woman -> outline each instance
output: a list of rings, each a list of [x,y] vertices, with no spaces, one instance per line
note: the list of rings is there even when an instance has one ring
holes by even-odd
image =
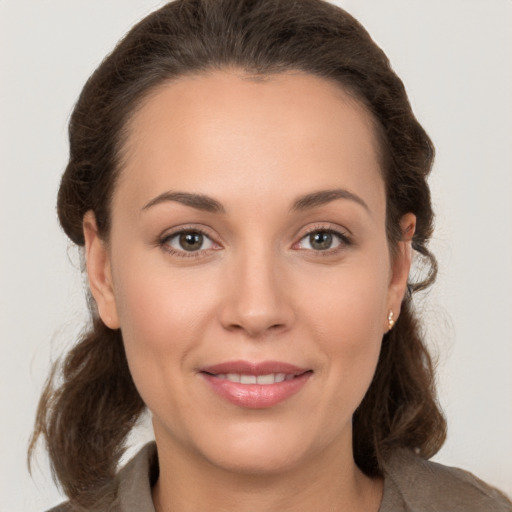
[[[364,29],[343,11],[321,1],[184,1],[170,3],[138,24],[88,80],[70,121],[70,158],[57,199],[60,222],[71,240],[85,249],[91,294],[92,326],[66,358],[60,385],[50,382],[41,399],[34,438],[44,435],[55,473],[70,500],[63,510],[307,510],[511,510],[505,497],[468,474],[426,462],[443,444],[446,424],[435,400],[432,364],[423,343],[411,303],[412,293],[429,285],[435,277],[435,261],[427,249],[433,219],[427,180],[434,147],[412,113],[403,86]],[[155,440],[115,477],[126,437],[146,406],[152,414]],[[407,282],[413,250],[424,259],[428,269],[423,282]]]

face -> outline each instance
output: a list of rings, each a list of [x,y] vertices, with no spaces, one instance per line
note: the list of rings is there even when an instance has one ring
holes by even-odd
[[[410,262],[405,241],[392,261],[385,231],[386,201],[372,121],[365,109],[335,84],[304,74],[280,74],[256,81],[236,72],[217,72],[168,83],[150,96],[130,122],[124,165],[113,197],[111,234],[107,245],[98,238],[92,213],[86,215],[84,224],[91,287],[104,323],[122,330],[128,361],[136,386],[152,414],[159,449],[230,470],[256,472],[286,470],[333,453],[351,453],[351,417],[371,383],[390,309],[397,318]],[[411,228],[413,217],[403,219]]]

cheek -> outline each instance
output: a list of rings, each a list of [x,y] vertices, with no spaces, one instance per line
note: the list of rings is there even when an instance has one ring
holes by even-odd
[[[360,261],[358,265],[351,265],[310,276],[302,284],[300,293],[304,298],[302,302],[306,306],[301,314],[309,317],[310,322],[314,324],[319,334],[324,333],[327,340],[338,336],[345,343],[357,342],[357,346],[364,342],[382,338],[382,327],[385,316],[388,299],[389,269],[385,264]]]
[[[360,268],[348,267],[323,278],[317,276],[314,295],[309,287],[308,307],[301,312],[301,316],[307,318],[307,323],[312,330],[311,334],[317,341],[317,346],[327,360],[328,377],[335,399],[347,402],[349,395],[352,409],[358,406],[372,380],[379,356],[383,334],[382,330],[383,320],[386,314],[388,271],[385,266],[364,266]]]
[[[212,315],[213,287],[200,285],[205,280],[198,276],[194,278],[186,272],[173,272],[171,267],[161,264],[138,264],[137,259],[127,256],[114,271],[115,296],[127,358],[133,378],[143,396],[143,387],[154,387],[153,393],[158,392],[161,383],[173,375],[177,375],[187,357],[198,345]]]
[[[212,286],[204,286],[210,276],[203,276],[196,268],[190,272],[174,269],[162,262],[162,258],[157,255],[153,258],[134,257],[127,256],[114,271],[114,286],[116,302],[123,332],[129,337],[133,334],[134,340],[147,345],[157,345],[159,341],[166,346],[170,343],[179,343],[187,332],[197,332],[204,318],[208,316],[208,306],[212,300]]]

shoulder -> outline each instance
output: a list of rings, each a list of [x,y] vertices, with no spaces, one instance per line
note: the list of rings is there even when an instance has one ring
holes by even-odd
[[[152,501],[151,488],[158,476],[158,459],[155,442],[151,442],[146,445],[120,470],[111,484],[101,504],[98,504],[86,509],[95,512],[155,512]],[[47,511],[48,512],[78,512],[77,508],[73,507],[69,502],[65,502]]]
[[[54,507],[49,510],[46,511],[48,512],[72,512],[72,510],[71,505],[67,502],[63,503],[62,503]]]
[[[396,450],[384,465],[385,488],[382,512],[389,510],[396,510],[396,506],[399,502],[403,510],[409,512],[478,512],[482,511],[495,512],[512,512],[512,504],[503,493],[485,483],[470,473],[458,468],[450,467],[423,459],[408,450]],[[392,508],[386,508],[390,504]]]

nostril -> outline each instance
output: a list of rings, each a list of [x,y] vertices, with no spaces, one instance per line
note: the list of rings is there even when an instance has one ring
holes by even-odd
[[[277,334],[287,329],[293,323],[294,313],[288,301],[280,300],[276,297],[267,297],[262,293],[256,293],[257,289],[252,293],[243,293],[239,289],[237,293],[230,294],[226,300],[222,303],[220,314],[220,320],[224,328],[233,332],[245,331],[249,336],[253,337],[271,333]]]

